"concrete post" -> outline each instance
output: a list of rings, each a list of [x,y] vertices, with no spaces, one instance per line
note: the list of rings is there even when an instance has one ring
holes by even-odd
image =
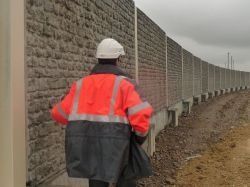
[[[195,71],[194,70],[194,57],[192,54],[192,73],[193,71],[192,75],[193,87],[193,97],[195,94],[195,90],[194,89],[195,85],[194,76]]]
[[[230,87],[228,88],[232,88],[232,73],[231,69],[229,69],[230,73]]]
[[[0,187],[21,187],[26,186],[26,165],[25,130],[25,87],[24,49],[24,0],[1,0],[0,3],[0,77],[0,148],[1,151],[0,156]]]
[[[182,100],[184,97],[184,88],[183,90],[184,86],[183,78],[184,76],[184,61],[183,48],[181,50],[182,66]]]
[[[167,106],[169,106],[168,95],[168,49],[167,38],[167,34],[166,36],[166,102]]]
[[[203,74],[202,67],[202,61],[200,58],[200,80],[201,78],[200,86],[200,90],[201,88],[200,92],[202,95],[202,87],[203,79],[202,72]]]
[[[210,80],[209,67],[209,62],[208,65],[208,92],[210,92],[209,87]]]
[[[155,129],[155,125],[154,123],[150,125],[151,128],[148,135],[148,151],[147,149],[148,155],[153,156],[153,154],[155,151],[155,135],[156,137]]]
[[[242,72],[240,70],[240,83],[239,87],[241,88],[242,84],[241,75]]]
[[[220,86],[219,90],[221,90],[222,86],[220,85],[222,85],[221,72],[221,68],[219,67],[220,80],[220,84],[219,88]]]
[[[235,83],[234,87],[237,87],[237,73],[234,69],[235,75]]]
[[[212,66],[214,67],[214,90],[213,93],[216,89],[216,66]]]
[[[226,69],[225,72],[225,81],[226,85],[225,83],[226,90],[229,86],[228,83],[228,72],[227,74],[228,69]]]
[[[138,57],[139,59],[138,54],[138,19],[137,12],[137,8],[135,5],[135,78],[137,83],[139,84],[139,61]]]
[[[243,80],[242,76],[242,72],[240,70],[240,86],[239,84],[240,90],[242,88]]]

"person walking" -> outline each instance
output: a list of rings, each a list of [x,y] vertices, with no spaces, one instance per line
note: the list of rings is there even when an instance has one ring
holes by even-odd
[[[121,61],[121,56],[126,55],[123,46],[114,39],[108,38],[102,41],[98,46],[96,56],[98,63],[93,69],[89,75],[75,82],[72,86],[68,94],[57,104],[52,108],[51,113],[52,118],[57,122],[66,126],[65,144],[66,160],[66,169],[69,177],[80,178],[89,178],[89,187],[107,187],[114,184],[118,187],[132,187],[136,186],[135,181],[123,178],[123,172],[129,163],[130,153],[130,142],[132,134],[136,142],[141,145],[146,139],[150,126],[150,120],[153,110],[150,104],[142,97],[138,91],[138,87],[134,81],[125,73],[118,66]]]

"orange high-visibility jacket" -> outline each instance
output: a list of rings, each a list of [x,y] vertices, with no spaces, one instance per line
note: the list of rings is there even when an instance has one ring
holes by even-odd
[[[66,156],[67,170],[70,177],[83,177],[110,182],[117,182],[119,175],[126,164],[128,159],[129,142],[131,129],[137,136],[145,137],[148,133],[152,108],[150,104],[141,97],[137,90],[137,85],[129,78],[118,67],[111,65],[104,65],[98,64],[93,70],[91,74],[81,79],[74,83],[69,92],[61,102],[52,109],[51,114],[54,120],[67,126],[66,131]]]
[[[152,113],[152,108],[147,101],[143,101],[136,89],[136,85],[127,77],[113,74],[92,74],[80,80],[73,84],[68,95],[58,104],[54,107],[51,113],[53,118],[58,122],[65,125],[70,121],[81,120],[104,122],[116,122],[130,124],[135,133],[140,136],[144,136],[148,133],[151,113]]]

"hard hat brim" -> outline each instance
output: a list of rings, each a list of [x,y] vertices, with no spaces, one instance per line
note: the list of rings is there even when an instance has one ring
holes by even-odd
[[[96,54],[96,58],[99,59],[116,59],[120,57],[120,56],[124,56],[125,54],[124,50],[123,52],[122,52],[115,54],[100,54],[102,53]]]

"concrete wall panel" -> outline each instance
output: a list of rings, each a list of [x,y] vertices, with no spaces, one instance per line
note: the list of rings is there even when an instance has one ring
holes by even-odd
[[[26,11],[25,26],[26,30],[25,41],[25,47],[27,74],[26,108],[27,112],[27,151],[28,169],[27,177],[32,186],[37,186],[50,178],[65,170],[64,145],[64,131],[56,124],[51,119],[49,111],[50,100],[52,96],[59,98],[66,93],[72,82],[88,74],[97,61],[95,57],[96,46],[104,38],[111,37],[119,41],[125,48],[126,56],[122,58],[121,67],[134,78],[138,76],[139,82],[146,97],[153,106],[156,112],[163,115],[155,115],[154,120],[163,124],[161,128],[165,125],[164,120],[165,108],[167,104],[171,106],[185,99],[201,93],[206,93],[220,88],[229,88],[233,83],[230,77],[230,71],[222,68],[220,76],[214,65],[202,61],[197,57],[193,57],[191,53],[183,49],[180,45],[170,38],[165,36],[165,32],[141,11],[138,9],[138,66],[135,64],[135,8],[133,0],[125,0],[93,1],[89,0],[81,1],[64,1],[52,0],[48,1],[36,0],[25,0]],[[235,75],[236,80],[235,85],[244,86],[250,83],[249,74],[237,71]]]
[[[217,66],[215,66],[215,90],[220,90],[221,88],[221,68]]]
[[[236,87],[236,72],[233,70],[231,70],[231,84],[232,86],[230,87],[234,87],[232,88]]]
[[[122,60],[122,67],[135,78],[135,58],[134,5],[133,0],[124,0],[118,1],[114,0],[104,1],[94,1],[90,0],[80,1],[59,1],[55,0],[39,1],[26,0],[26,59],[28,83],[27,95],[28,117],[27,121],[28,147],[29,145],[28,158],[28,180],[35,186],[45,181],[50,177],[59,173],[65,169],[64,146],[64,131],[52,121],[49,112],[49,101],[52,96],[58,98],[66,93],[67,88],[76,80],[88,74],[92,68],[97,62],[95,58],[95,53],[97,45],[101,40],[107,37],[111,37],[116,39],[125,47],[126,55]]]
[[[245,72],[245,83],[247,87],[248,85],[249,76],[248,78],[248,72]]]
[[[193,96],[193,55],[189,52],[187,50],[183,49],[183,99],[187,99]]]
[[[239,86],[245,86],[245,72],[241,71],[240,70],[241,78],[241,85]]]
[[[250,73],[248,71],[247,74],[247,79],[246,77],[247,82],[246,84],[249,88],[250,84]]]
[[[221,68],[221,89],[225,89],[226,87],[226,69],[225,68]]]
[[[248,72],[244,72],[245,79],[245,83],[244,86],[247,86],[248,82]]]
[[[145,93],[145,96],[150,103],[151,103],[154,108],[155,112],[156,112],[167,106],[166,85],[167,87],[166,78],[166,37],[165,32],[148,17],[144,13],[138,9],[138,48],[139,54],[138,52],[139,62],[139,83],[143,93]]]
[[[167,37],[167,66],[168,86],[168,102],[169,106],[170,106],[179,102],[182,98],[182,47],[177,43],[173,40],[171,38]]]
[[[241,85],[241,72],[240,71],[236,71],[236,83],[237,87],[240,87]]]
[[[201,82],[202,84],[202,78],[201,59],[197,57],[194,56],[193,58],[194,70],[194,96],[199,95],[200,95],[202,91],[202,87]]]
[[[209,64],[207,62],[203,61],[202,62],[202,91],[203,93],[207,93],[208,91],[208,84],[209,74],[208,70]]]
[[[231,86],[231,70],[230,69],[226,69],[226,88],[230,88]]]
[[[209,84],[208,88],[209,92],[215,91],[215,66],[213,64],[209,64]]]

